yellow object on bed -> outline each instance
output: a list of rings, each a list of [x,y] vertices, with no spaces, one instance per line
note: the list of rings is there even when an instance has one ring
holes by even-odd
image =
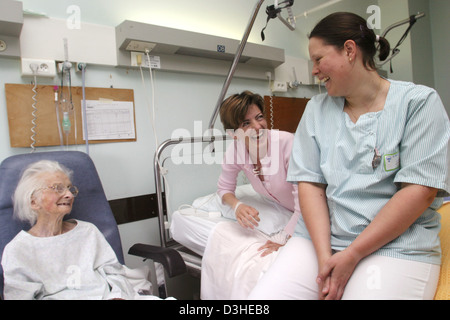
[[[442,259],[440,277],[437,290],[435,296],[435,300],[450,300],[450,202],[446,202],[438,211],[441,215],[441,230],[439,235],[441,241]]]

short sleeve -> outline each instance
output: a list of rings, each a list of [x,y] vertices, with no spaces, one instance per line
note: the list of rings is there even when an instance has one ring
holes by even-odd
[[[294,183],[302,181],[327,184],[320,167],[320,149],[316,137],[317,125],[315,121],[315,109],[316,103],[314,98],[313,100],[309,101],[296,131],[293,144],[289,165],[287,177],[287,181]]]
[[[398,171],[394,180],[395,183],[409,183],[422,185],[439,189],[438,196],[443,196],[448,195],[449,189],[449,145],[450,129],[448,116],[440,98],[436,91],[423,87],[419,87],[409,101],[408,117],[400,147],[400,170]]]

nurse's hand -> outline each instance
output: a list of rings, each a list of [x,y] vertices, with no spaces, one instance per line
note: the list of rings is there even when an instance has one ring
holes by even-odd
[[[319,296],[320,299],[331,300],[341,300],[345,287],[355,268],[359,261],[356,257],[355,257],[347,250],[343,250],[343,251],[336,253],[320,268],[317,280],[320,289]]]
[[[245,204],[241,203],[236,209],[235,212],[236,218],[238,222],[242,227],[247,228],[254,229],[254,227],[258,226],[258,222],[260,221],[259,214],[259,212],[254,208]]]

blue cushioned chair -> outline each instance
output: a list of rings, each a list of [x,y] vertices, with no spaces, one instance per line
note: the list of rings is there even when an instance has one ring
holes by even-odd
[[[18,182],[24,170],[29,164],[42,160],[52,160],[60,163],[73,171],[73,185],[78,187],[79,193],[76,199],[71,213],[66,218],[73,218],[94,223],[103,234],[114,250],[119,261],[124,265],[124,257],[118,227],[104,192],[101,182],[94,164],[87,154],[76,151],[57,151],[53,152],[43,152],[24,154],[12,156],[4,160],[0,166],[0,261],[5,247],[20,230],[27,230],[32,227],[13,218],[13,204],[12,197]],[[178,252],[174,250],[143,244],[137,244],[130,249],[129,253],[150,259],[163,265],[170,278],[183,273],[187,270],[184,262]],[[0,293],[3,298],[3,271],[0,265]],[[166,288],[160,289],[160,296],[164,297]]]

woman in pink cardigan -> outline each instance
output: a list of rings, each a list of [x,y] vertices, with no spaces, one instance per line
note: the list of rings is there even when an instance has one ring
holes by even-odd
[[[218,193],[224,205],[230,206],[234,211],[237,221],[222,222],[217,225],[209,238],[202,260],[201,289],[201,299],[206,300],[241,300],[246,299],[261,277],[277,257],[279,248],[284,245],[292,234],[304,225],[300,213],[297,186],[286,181],[287,171],[294,137],[291,133],[267,129],[267,123],[264,117],[264,101],[261,96],[247,91],[229,97],[221,104],[220,117],[224,127],[234,140],[227,149],[218,184]],[[248,204],[252,202],[249,197],[238,199],[235,194],[238,174],[243,171],[254,190],[268,201],[269,206],[274,208],[273,213],[270,208],[265,212],[259,213],[257,209]],[[283,222],[275,228],[277,218],[269,215],[283,215],[274,207],[283,207],[293,214],[283,230]],[[273,227],[269,236],[263,225]],[[252,230],[257,227],[266,231]],[[272,206],[271,202],[277,205]]]
[[[245,90],[240,94],[232,95],[221,104],[220,115],[221,121],[227,133],[231,134],[235,140],[227,150],[218,184],[218,194],[221,198],[223,203],[234,209],[237,221],[243,228],[255,228],[260,220],[258,210],[240,201],[235,195],[238,174],[242,170],[257,193],[281,205],[293,213],[292,217],[284,229],[281,243],[268,242],[259,250],[264,250],[263,255],[269,254],[285,244],[287,240],[294,232],[301,214],[299,208],[297,186],[286,181],[287,170],[294,136],[288,132],[267,129],[267,122],[264,117],[264,101],[261,96]],[[299,222],[298,227],[302,226]]]

